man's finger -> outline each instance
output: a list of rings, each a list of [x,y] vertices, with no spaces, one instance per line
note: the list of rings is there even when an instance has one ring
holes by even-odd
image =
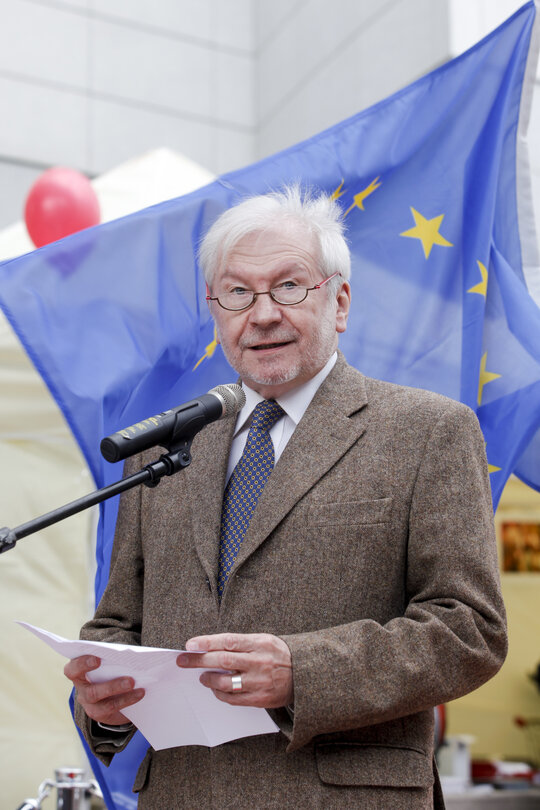
[[[243,672],[241,676],[241,688],[234,688],[233,677],[238,677],[238,675],[234,675],[205,671],[200,677],[200,682],[211,689],[232,694],[248,691],[248,676]]]
[[[113,709],[118,711],[134,704],[141,700],[145,696],[145,691],[142,687],[125,693],[115,694],[108,698],[102,706],[106,705],[109,711]]]
[[[117,694],[94,703],[85,700],[77,690],[77,700],[84,709],[89,717],[97,721],[110,725],[121,725],[130,721],[121,711],[141,700],[145,696],[145,691],[142,687],[121,694]]]
[[[71,660],[64,666],[64,673],[71,681],[87,681],[86,674],[88,672],[96,669],[101,665],[101,660],[94,656],[81,656]]]
[[[261,643],[261,638],[259,634],[248,634],[225,633],[196,637],[187,641],[186,646],[186,651],[207,651],[224,650],[242,652],[250,652],[258,648]]]
[[[220,650],[204,653],[181,653],[177,658],[177,665],[183,668],[193,668],[214,669],[230,671],[235,670],[244,670],[248,668],[252,662],[246,653],[235,653],[227,650],[219,649]]]
[[[91,703],[97,703],[104,700],[129,693],[134,689],[134,682],[133,678],[124,677],[98,683],[89,683],[83,688],[85,701]]]

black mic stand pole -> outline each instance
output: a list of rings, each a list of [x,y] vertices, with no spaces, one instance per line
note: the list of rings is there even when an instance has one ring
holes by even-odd
[[[170,476],[191,464],[191,447],[193,436],[174,441],[174,446],[167,448],[169,452],[161,456],[158,460],[147,465],[141,470],[117,482],[100,489],[12,529],[5,527],[0,529],[0,554],[13,548],[18,540],[56,523],[64,519],[134,487],[143,484],[149,487],[155,487],[165,475]]]

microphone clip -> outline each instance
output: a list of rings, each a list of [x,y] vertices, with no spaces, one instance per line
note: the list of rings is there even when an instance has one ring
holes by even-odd
[[[175,444],[168,447],[169,452],[160,456],[158,460],[147,465],[143,469],[148,471],[150,478],[144,482],[145,486],[152,488],[156,487],[164,475],[170,476],[178,472],[191,464],[191,446],[194,436],[188,438],[183,438]]]

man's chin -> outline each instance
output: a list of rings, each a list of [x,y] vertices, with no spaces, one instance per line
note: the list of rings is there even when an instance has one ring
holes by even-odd
[[[276,386],[280,386],[294,381],[299,374],[299,370],[296,366],[284,368],[282,367],[260,367],[255,367],[245,368],[243,374],[240,370],[240,375],[247,385],[251,387],[251,383],[261,386],[269,387]]]

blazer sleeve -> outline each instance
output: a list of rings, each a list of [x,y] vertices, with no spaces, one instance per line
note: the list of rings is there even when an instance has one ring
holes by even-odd
[[[312,632],[281,636],[292,653],[294,688],[294,723],[285,732],[290,739],[289,750],[299,749],[317,735],[378,724],[430,708],[470,692],[494,675],[504,660],[507,648],[505,614],[500,589],[491,497],[483,437],[473,411],[457,403],[439,417],[429,433],[416,473],[409,511],[407,565],[403,573],[406,593],[404,614],[382,625],[368,619]]]

